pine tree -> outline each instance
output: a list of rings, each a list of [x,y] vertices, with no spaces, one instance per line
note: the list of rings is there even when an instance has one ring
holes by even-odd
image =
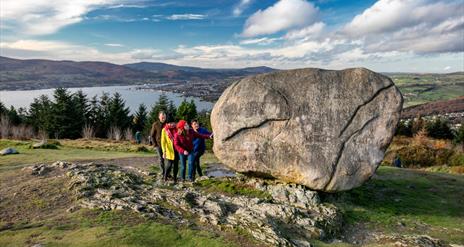
[[[177,109],[172,100],[171,100],[169,104],[167,112],[166,111],[167,117],[167,121],[172,122],[177,121],[176,116]]]
[[[412,137],[412,126],[411,121],[399,121],[398,126],[396,130],[396,135],[400,135],[405,136]]]
[[[142,131],[144,130],[147,119],[147,109],[145,105],[144,104],[140,104],[137,111],[134,116],[133,121],[134,130],[137,131]]]
[[[198,114],[196,105],[194,101],[192,100],[191,99],[189,106],[189,122],[196,118],[197,118]]]
[[[426,123],[425,127],[429,136],[433,138],[440,139],[453,139],[453,134],[451,129],[447,120],[441,118],[437,118],[434,120],[430,121]]]
[[[210,118],[210,112],[204,111],[202,111],[198,114],[197,119],[202,127],[209,129],[207,130],[212,130],[212,128]]]
[[[0,102],[0,116],[1,116],[6,113],[7,109],[6,108],[2,102]]]
[[[52,122],[53,130],[51,134],[56,138],[76,138],[80,137],[82,127],[78,126],[79,122],[76,122],[77,115],[75,110],[74,101],[72,96],[67,89],[61,88],[57,88],[54,92],[54,99],[55,101],[52,105]]]
[[[176,117],[179,120],[183,119],[189,122],[197,117],[197,113],[196,106],[193,100],[192,100],[189,102],[188,102],[184,99],[180,105],[177,110]]]
[[[107,134],[110,127],[110,118],[109,120],[110,104],[111,98],[108,93],[103,93],[99,101],[95,102],[96,98],[95,96],[91,101],[90,112],[95,116],[91,117],[91,118],[95,128],[95,135],[96,137],[105,138]]]
[[[120,94],[116,92],[110,100],[108,105],[109,109],[108,119],[110,122],[110,126],[120,128],[118,129],[124,130],[129,127],[130,127],[131,119],[130,112],[129,108],[125,106],[125,102]]]
[[[46,95],[42,95],[38,98],[34,98],[34,99],[30,106],[27,119],[27,123],[33,126],[36,131],[44,131],[49,134],[52,130],[52,103]]]
[[[168,98],[164,93],[159,96],[158,100],[152,107],[149,114],[148,113],[148,118],[145,127],[145,133],[149,133],[151,129],[152,125],[155,121],[158,121],[159,112],[164,111],[168,118],[169,102]],[[167,121],[172,121],[169,119],[167,119]]]
[[[74,120],[74,124],[75,128],[81,131],[85,125],[88,121],[89,107],[88,100],[85,94],[80,90],[73,94],[72,99],[73,103],[75,107],[75,110],[73,115],[75,116]]]
[[[10,106],[10,109],[6,111],[8,112],[6,114],[12,125],[16,126],[22,123],[22,120],[16,109],[12,106]]]

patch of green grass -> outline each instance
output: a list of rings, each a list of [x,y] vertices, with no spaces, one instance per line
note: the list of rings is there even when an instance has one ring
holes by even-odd
[[[102,247],[109,246],[204,246],[208,247],[239,246],[237,243],[226,241],[223,237],[212,232],[200,230],[194,230],[167,224],[158,223],[148,220],[132,212],[122,211],[81,210],[66,218],[55,219],[45,223],[25,228],[13,228],[6,230],[0,232],[0,246],[10,247],[17,246],[29,246],[38,243],[48,246],[100,246]]]
[[[155,223],[147,223],[149,224],[144,224],[131,228],[126,228],[122,230],[122,236],[124,236],[120,241],[128,246],[201,246],[234,246],[233,244],[225,242],[221,237],[209,232],[186,229],[181,228],[179,229],[171,225],[163,225]]]
[[[205,179],[207,180],[202,180],[195,183],[195,185],[200,187],[205,190],[210,192],[214,192],[223,193],[231,195],[240,195],[244,196],[260,198],[268,200],[272,198],[270,194],[250,187],[230,181],[215,179]]]
[[[102,151],[106,151],[129,152],[135,152],[154,153],[154,148],[147,145],[130,143],[130,141],[118,141],[103,139],[95,139],[91,140],[85,139],[69,140],[68,139],[59,141],[65,146],[66,146],[78,149],[86,149]]]
[[[32,164],[53,162],[59,160],[74,161],[83,160],[106,159],[118,158],[137,157],[149,157],[153,155],[151,153],[143,152],[110,151],[104,151],[98,150],[77,148],[67,145],[64,140],[60,149],[30,149],[31,141],[17,141],[0,139],[0,149],[8,147],[12,147],[18,150],[19,154],[3,156],[0,161],[0,170],[16,168]]]
[[[380,167],[375,177],[357,189],[332,195],[327,195],[326,200],[335,204],[344,211],[345,220],[348,225],[363,222],[371,227],[388,232],[398,232],[402,234],[425,234],[455,243],[464,244],[464,235],[461,234],[464,230],[464,177],[459,175],[441,174],[387,167]]]

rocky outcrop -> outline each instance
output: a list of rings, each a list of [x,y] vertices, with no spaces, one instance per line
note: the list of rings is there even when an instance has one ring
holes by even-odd
[[[403,101],[400,92],[389,78],[365,69],[358,68],[339,71],[333,71],[317,69],[303,69],[284,71],[248,77],[231,85],[222,95],[212,111],[211,120],[214,133],[214,153],[224,164],[237,171],[262,176],[269,176],[304,185],[312,189],[330,192],[348,190],[360,185],[374,174],[392,138],[398,122]]]
[[[183,224],[190,223],[191,217],[182,217],[186,215],[190,215],[200,222],[220,229],[227,228],[239,229],[245,231],[258,240],[271,246],[310,246],[310,239],[326,239],[340,231],[342,224],[342,218],[338,209],[330,204],[320,202],[317,192],[311,191],[300,185],[257,179],[250,179],[244,176],[240,176],[232,178],[219,178],[225,182],[239,184],[248,188],[269,194],[270,198],[262,198],[240,195],[229,195],[222,193],[212,193],[195,184],[183,184],[172,186],[167,186],[160,181],[148,182],[150,178],[134,169],[121,168],[117,166],[96,164],[74,164],[63,162],[56,162],[51,165],[37,165],[23,170],[32,171],[32,175],[45,175],[36,171],[51,171],[61,170],[70,178],[68,188],[76,192],[79,198],[80,207],[108,210],[132,210],[151,218],[161,218]],[[76,211],[75,206],[68,211]]]

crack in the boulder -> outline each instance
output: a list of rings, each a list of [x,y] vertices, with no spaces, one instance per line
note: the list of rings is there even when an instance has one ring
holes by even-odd
[[[341,147],[338,153],[335,161],[333,165],[332,164],[333,169],[329,180],[324,187],[324,190],[327,190],[327,188],[330,184],[333,179],[338,166],[339,161],[344,150],[345,146],[346,143],[351,140],[352,137],[356,134],[360,132],[371,122],[379,117],[379,115],[375,115],[375,116],[365,122],[361,128],[353,132],[346,140],[342,142]]]
[[[393,82],[392,84],[389,85],[380,89],[375,93],[365,102],[357,107],[352,115],[348,121],[340,132],[338,136],[339,137],[341,137],[352,122],[356,116],[359,110],[364,106],[368,104],[374,100],[381,92],[386,90],[394,86]]]
[[[240,128],[232,133],[232,134],[223,139],[223,142],[225,142],[229,140],[235,136],[239,133],[245,130],[256,128],[258,128],[269,122],[274,121],[287,121],[290,119],[288,118],[275,118],[273,119],[267,119],[256,125],[248,126]]]

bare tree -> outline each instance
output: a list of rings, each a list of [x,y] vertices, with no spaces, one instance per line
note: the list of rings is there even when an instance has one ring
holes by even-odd
[[[9,137],[10,133],[11,123],[9,119],[6,115],[2,115],[0,118],[0,137],[5,139]]]
[[[124,135],[124,139],[129,141],[133,141],[134,140],[134,136],[132,131],[131,128],[127,128],[126,130],[125,128]]]
[[[46,141],[48,138],[49,137],[47,131],[43,130],[39,130],[37,137],[43,141]]]
[[[93,126],[86,124],[85,125],[83,128],[82,133],[82,137],[86,139],[93,139],[95,136],[95,130]]]
[[[13,139],[21,140],[25,140],[30,139],[34,137],[34,131],[32,127],[27,125],[22,124],[18,126],[13,126],[10,128],[11,132],[10,133]]]
[[[117,140],[115,141],[120,141],[122,138],[123,137],[121,129],[117,127],[113,126],[109,128],[109,130],[107,135],[108,139]]]

